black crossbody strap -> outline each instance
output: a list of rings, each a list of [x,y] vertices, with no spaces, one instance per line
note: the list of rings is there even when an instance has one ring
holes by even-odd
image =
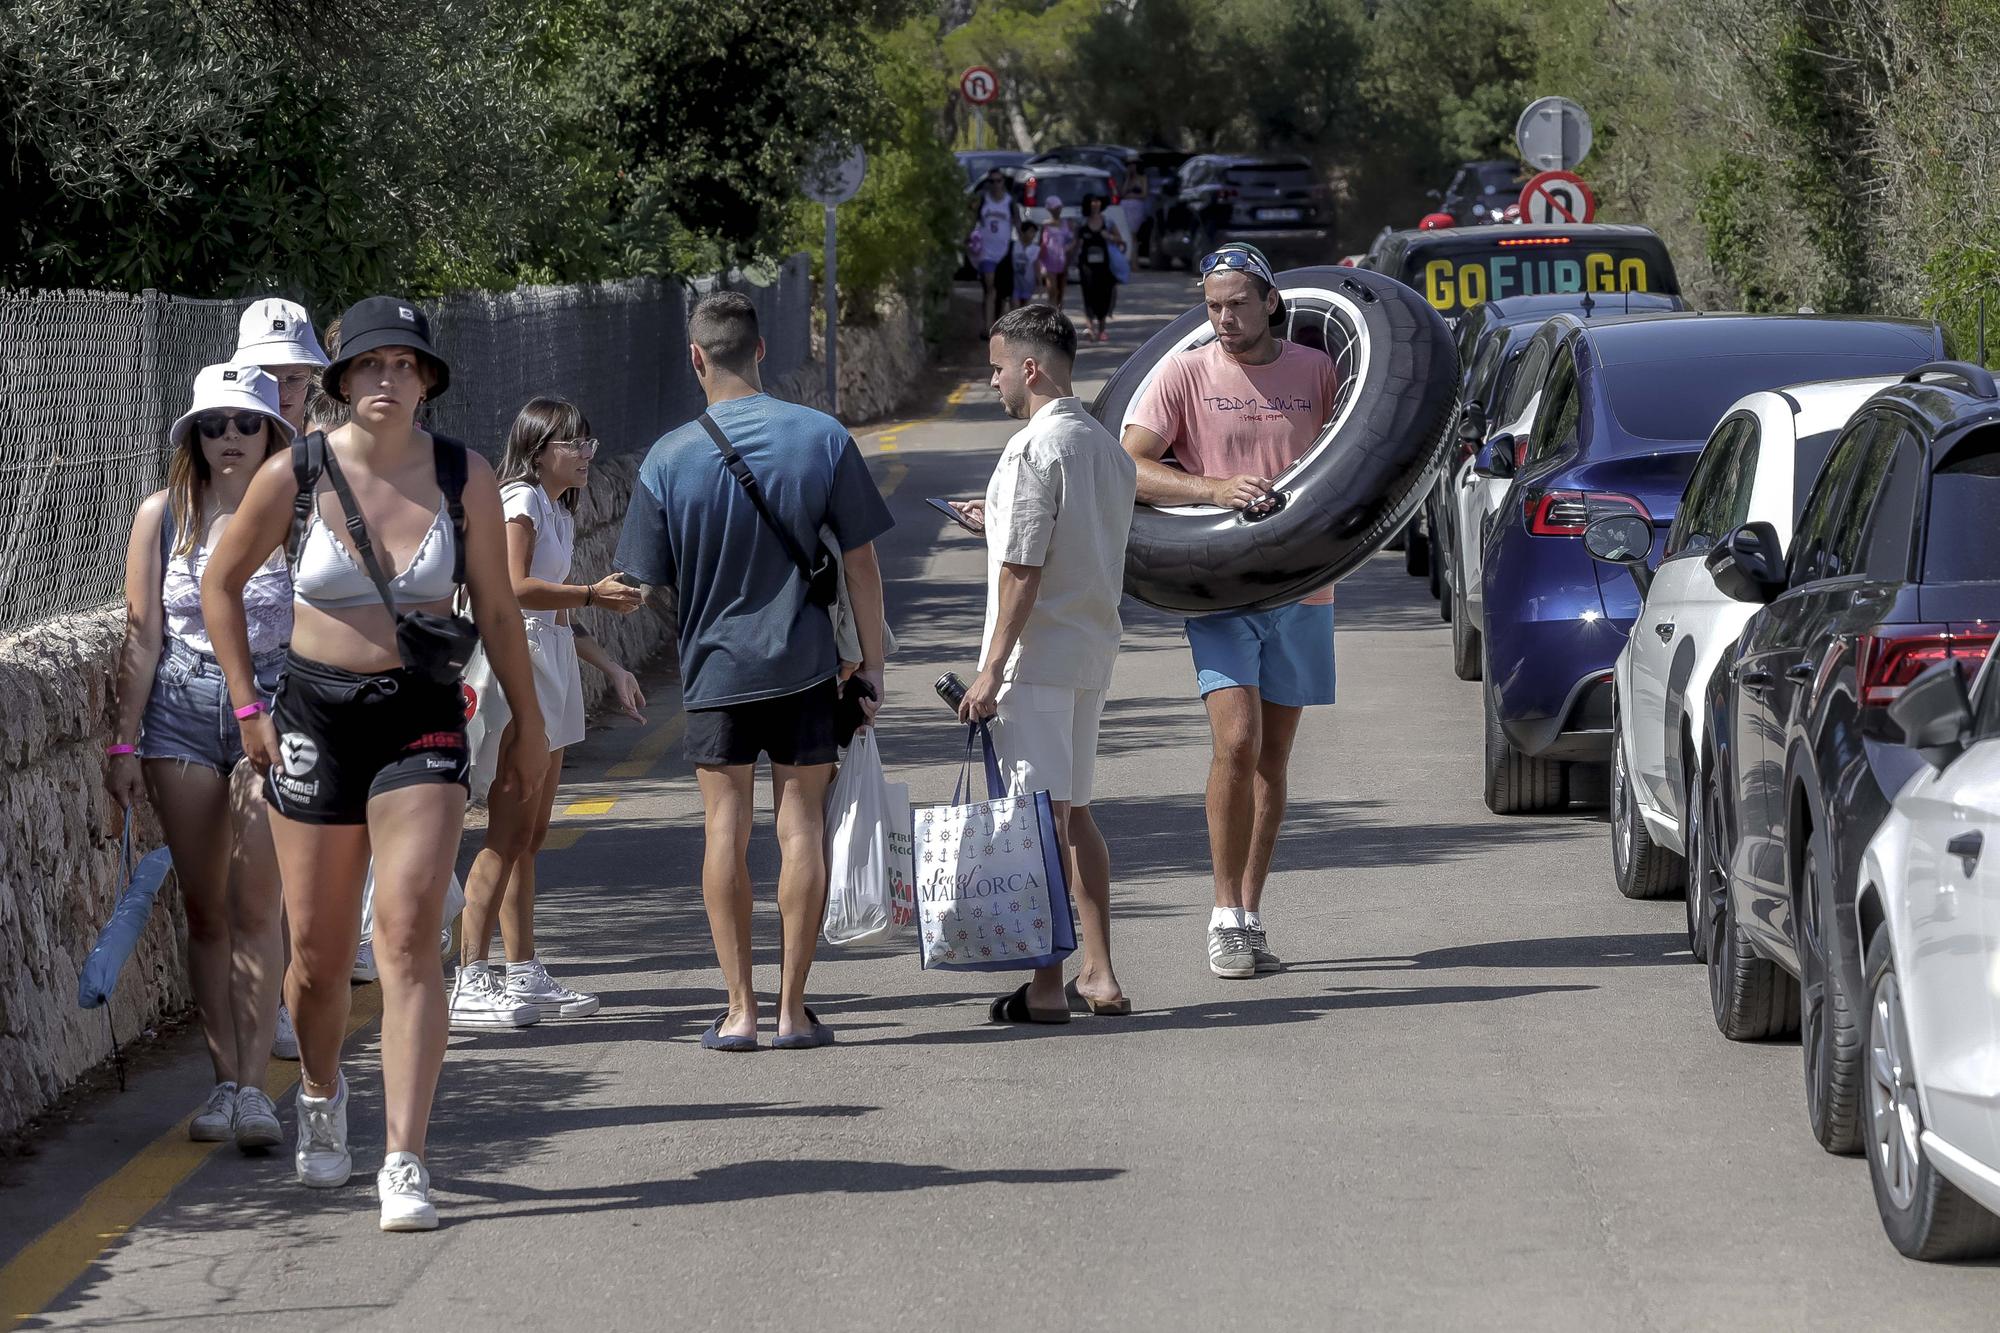
[[[370,539],[359,509],[333,451],[329,447],[325,452],[325,471],[334,489],[337,504],[341,507],[350,541],[360,557],[364,567],[393,619],[401,616]]]
[[[465,586],[466,528],[463,494],[468,475],[467,447],[455,441],[433,435],[435,473],[446,502],[454,533],[454,586]]]
[[[768,507],[756,478],[734,449],[717,423],[706,411],[700,418],[700,422],[721,454],[726,467],[745,491],[766,525],[778,539],[807,582],[811,584],[815,571],[814,567],[791,533],[779,523]]]

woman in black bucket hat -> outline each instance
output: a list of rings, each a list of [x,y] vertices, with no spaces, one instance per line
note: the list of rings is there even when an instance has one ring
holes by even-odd
[[[285,987],[301,1044],[295,1159],[302,1184],[333,1189],[348,1179],[347,1084],[339,1068],[364,881],[373,857],[376,961],[383,989],[382,1059],[387,1153],[377,1181],[383,1230],[429,1230],[437,1225],[423,1158],[428,1120],[445,1049],[447,1004],[436,942],[463,821],[469,773],[459,675],[474,640],[470,625],[452,613],[455,591],[465,586],[493,669],[520,726],[503,744],[496,786],[533,786],[545,761],[516,736],[542,736],[542,722],[521,619],[508,572],[501,502],[491,466],[464,446],[418,426],[420,405],[449,387],[449,366],[431,343],[427,319],[409,300],[373,296],[344,313],[339,346],[321,381],[327,395],[351,407],[351,420],[327,434],[314,433],[261,468],[203,580],[203,605],[242,725],[245,752],[264,775],[294,949]],[[291,652],[269,713],[256,694],[240,596],[246,578],[281,544],[291,551],[296,602]]]

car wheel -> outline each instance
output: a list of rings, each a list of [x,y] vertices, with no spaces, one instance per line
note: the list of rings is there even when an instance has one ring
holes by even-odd
[[[1710,942],[1709,923],[1711,905],[1715,897],[1716,859],[1715,836],[1711,828],[1707,785],[1699,768],[1690,760],[1686,765],[1687,779],[1683,798],[1686,883],[1684,896],[1690,952],[1696,961],[1706,961]]]
[[[1724,892],[1711,920],[1707,967],[1713,1015],[1719,1031],[1729,1040],[1748,1041],[1787,1036],[1796,1028],[1799,1010],[1796,981],[1774,963],[1758,957],[1735,919],[1732,896],[1727,889],[1727,865],[1723,862]]]
[[[1417,577],[1427,576],[1431,570],[1429,541],[1416,532],[1414,518],[1404,530],[1402,536],[1405,570],[1407,574]]]
[[[1564,765],[1560,762],[1524,755],[1506,739],[1491,689],[1483,690],[1485,719],[1484,757],[1485,801],[1490,811],[1497,814],[1520,814],[1545,812],[1561,808],[1566,803]]]
[[[1462,598],[1454,589],[1453,598],[1452,634],[1453,668],[1455,676],[1462,681],[1477,681],[1482,676],[1482,633],[1474,623]]]
[[[1867,1109],[1867,1152],[1874,1195],[1885,1233],[1902,1255],[1924,1261],[1962,1260],[2000,1253],[2000,1219],[1977,1204],[1930,1163],[1922,1147],[1923,1114],[1909,1034],[1887,929],[1880,929],[1869,947],[1864,972],[1869,1005],[1866,1021]]]
[[[1862,1078],[1862,1019],[1847,986],[1841,964],[1843,935],[1838,922],[1833,885],[1825,880],[1819,849],[1809,844],[1803,860],[1799,901],[1800,1025],[1808,1118],[1815,1137],[1828,1153],[1850,1155],[1860,1150],[1860,1085]]]
[[[1656,899],[1670,895],[1683,881],[1682,859],[1651,841],[1631,778],[1622,740],[1622,715],[1614,713],[1610,814],[1613,867],[1619,892],[1628,899]]]

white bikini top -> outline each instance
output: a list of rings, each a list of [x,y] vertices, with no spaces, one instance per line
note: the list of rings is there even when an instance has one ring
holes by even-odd
[[[345,610],[381,604],[379,593],[363,566],[334,537],[315,502],[292,581],[297,600],[321,610]],[[437,515],[406,567],[388,581],[399,607],[446,601],[454,594],[455,540],[447,503],[441,499]],[[383,555],[378,545],[377,559]]]

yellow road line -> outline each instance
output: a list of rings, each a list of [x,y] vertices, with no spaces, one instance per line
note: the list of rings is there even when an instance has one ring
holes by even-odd
[[[685,729],[685,715],[677,712],[673,717],[640,739],[626,759],[607,768],[604,773],[606,778],[627,779],[643,778],[648,775],[673,744],[681,738]]]
[[[575,802],[567,806],[563,812],[564,816],[587,816],[608,813],[616,804],[616,799],[597,799]]]
[[[975,381],[962,381],[947,394],[945,401],[948,410],[921,418],[895,423],[864,434],[860,438],[872,442],[881,453],[892,453],[898,450],[901,436],[907,431],[949,419],[978,385]]]
[[[37,1316],[206,1161],[222,1144],[189,1142],[186,1129],[192,1112],[140,1151],[133,1158],[84,1196],[75,1209],[0,1268],[0,1322],[11,1328]],[[354,992],[348,1030],[349,1036],[381,1017],[381,987],[368,985]],[[282,1098],[299,1081],[297,1064],[272,1060],[262,1084],[273,1099]]]

